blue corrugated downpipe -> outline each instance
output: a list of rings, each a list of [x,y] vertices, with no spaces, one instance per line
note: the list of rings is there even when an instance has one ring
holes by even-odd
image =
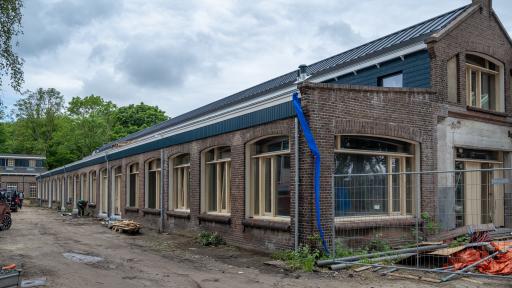
[[[327,243],[325,240],[324,233],[321,223],[320,196],[320,153],[315,140],[312,134],[307,121],[303,113],[299,97],[297,92],[294,92],[292,98],[293,106],[294,108],[305,138],[310,150],[314,157],[315,162],[314,177],[314,184],[316,219],[317,229],[318,229],[324,250],[329,255],[329,251]]]

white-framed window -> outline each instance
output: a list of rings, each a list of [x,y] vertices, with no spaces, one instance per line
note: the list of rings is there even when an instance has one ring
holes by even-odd
[[[403,73],[401,72],[386,75],[378,78],[378,86],[383,87],[392,87],[399,88],[403,87]]]
[[[12,167],[16,166],[15,165],[15,159],[7,159],[7,166]]]
[[[146,163],[146,178],[145,184],[146,182],[145,197],[145,208],[156,209],[160,209],[160,192],[161,170],[161,159],[154,159]]]
[[[107,169],[102,169],[100,172],[100,213],[107,214],[108,210],[108,173]]]
[[[18,186],[18,184],[16,183],[7,183],[6,188],[7,186],[7,190],[11,190],[16,191]]]
[[[29,162],[29,167],[34,168],[32,167],[36,167],[36,160],[34,159],[30,159]]]
[[[91,203],[96,203],[96,199],[97,181],[96,171],[92,171],[90,172],[89,173],[89,196],[88,201]]]
[[[112,184],[112,195],[111,199],[112,203],[111,211],[113,215],[121,215],[121,200],[122,178],[122,167],[120,166],[116,166],[118,167],[112,168],[113,181]]]
[[[138,207],[139,183],[139,165],[138,163],[134,163],[130,165],[129,165],[127,170],[128,170],[127,192],[127,206],[130,207]]]
[[[87,185],[87,174],[83,173],[85,174],[81,174],[80,179],[80,197],[78,197],[82,200],[87,200],[88,202],[89,194],[89,193]]]
[[[248,145],[249,160],[247,164],[249,178],[250,194],[248,198],[249,203],[249,217],[283,217],[288,218],[290,215],[290,161],[289,136],[275,136],[258,140],[249,144]]]
[[[335,140],[335,175],[334,179],[335,199],[335,217],[367,216],[386,215],[393,216],[414,214],[414,185],[413,176],[410,172],[414,171],[415,163],[415,144],[395,139],[358,135],[336,135]]]
[[[466,101],[468,106],[479,108],[486,110],[504,112],[504,86],[503,65],[496,61],[491,60],[489,57],[483,55],[467,54],[466,57]]]
[[[229,214],[231,206],[230,200],[231,198],[231,150],[229,146],[212,148],[202,153],[202,170],[203,180],[202,191],[204,201],[202,207],[203,212],[210,213],[218,213]]]
[[[72,176],[68,176],[67,179],[67,201],[71,203],[74,201],[72,192],[73,186],[73,180]]]
[[[37,187],[36,183],[30,183],[29,188],[29,197],[32,198],[36,198],[37,196]]]
[[[170,158],[169,165],[170,177],[169,181],[170,193],[169,197],[170,205],[171,209],[178,210],[189,210],[189,202],[188,202],[190,182],[190,154],[181,154],[177,156]]]

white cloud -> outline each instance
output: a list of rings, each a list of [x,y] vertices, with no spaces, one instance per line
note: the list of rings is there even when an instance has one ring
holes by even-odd
[[[376,38],[469,3],[468,0],[445,1],[441,0],[423,1],[396,0],[392,1],[370,0],[322,1],[220,1],[216,0],[170,1],[50,0],[25,1],[24,28],[25,34],[21,41],[20,52],[25,59],[25,88],[55,87],[68,98],[96,94],[122,105],[143,101],[161,107],[172,117],[295,69],[299,64],[315,62]],[[506,0],[495,0],[493,5],[507,28],[512,31],[511,3]],[[1,98],[11,105],[19,96],[4,90]]]

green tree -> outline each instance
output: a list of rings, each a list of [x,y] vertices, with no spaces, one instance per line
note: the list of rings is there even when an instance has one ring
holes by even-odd
[[[50,144],[57,129],[57,119],[62,116],[64,102],[63,97],[59,91],[53,88],[45,89],[40,88],[34,92],[28,91],[24,93],[24,97],[16,101],[14,113],[16,118],[15,128],[13,130],[13,139],[15,144],[13,148],[14,152],[33,153],[47,155]]]
[[[0,3],[0,88],[2,88],[2,77],[10,77],[10,86],[19,93],[24,82],[22,69],[23,59],[16,54],[13,47],[18,46],[17,38],[22,32],[21,27],[23,1],[19,0],[1,0]]]
[[[113,115],[114,120],[113,133],[113,139],[117,139],[164,121],[168,119],[164,111],[160,110],[157,106],[153,106],[147,105],[141,102],[142,103],[136,105],[132,104],[118,108]]]
[[[67,110],[71,122],[70,126],[72,130],[67,132],[68,142],[75,144],[71,147],[67,147],[80,158],[87,156],[98,147],[111,140],[112,136],[113,116],[117,108],[115,104],[110,101],[106,101],[99,96],[91,95],[83,98],[75,97],[70,101]],[[63,130],[64,135],[67,131]]]

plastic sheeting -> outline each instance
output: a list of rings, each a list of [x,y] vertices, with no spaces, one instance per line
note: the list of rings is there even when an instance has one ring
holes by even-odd
[[[476,268],[480,273],[496,275],[512,275],[512,249],[509,248],[505,253],[499,253],[493,258],[487,260],[476,266]],[[489,253],[483,249],[470,248],[456,253],[449,258],[449,265],[453,265],[455,270],[459,270],[476,262],[489,255]],[[508,247],[512,247],[512,241],[507,241],[503,242],[491,242],[491,244],[496,250],[504,250]]]

